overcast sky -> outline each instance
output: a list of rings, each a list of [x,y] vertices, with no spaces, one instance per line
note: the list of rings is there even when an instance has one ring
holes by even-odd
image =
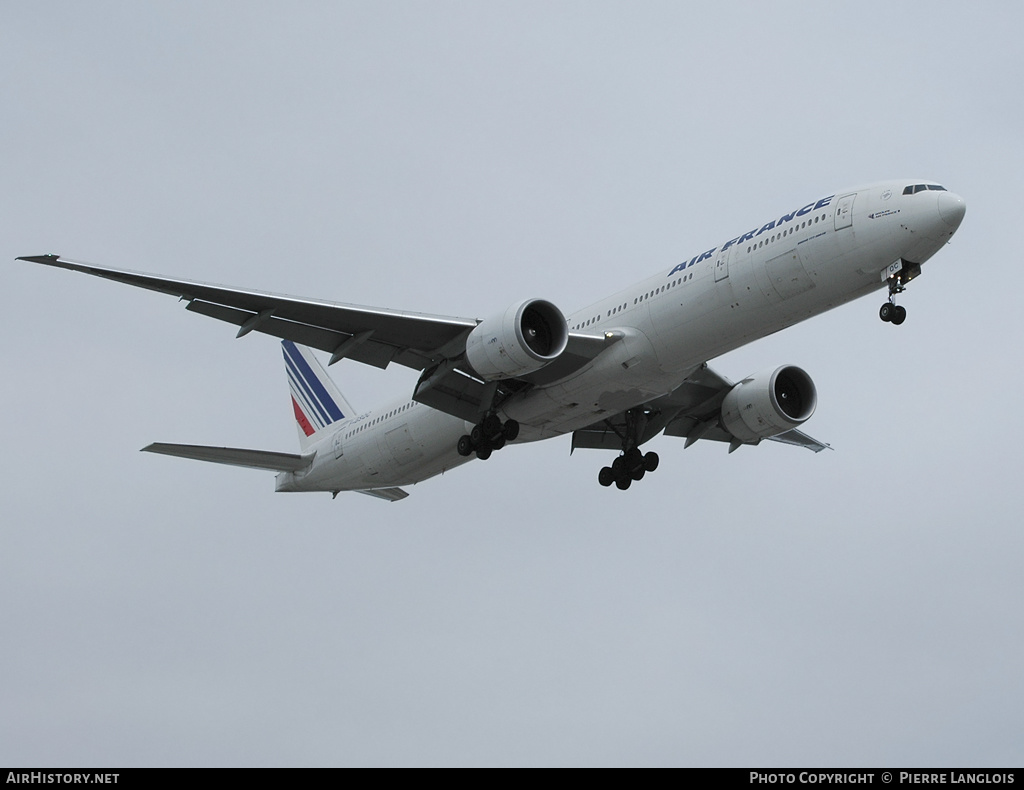
[[[1020,193],[1024,179],[1020,7],[1009,3],[360,2],[6,2],[0,5],[0,370],[0,764],[40,766],[227,765],[1021,765],[1024,740],[1022,471]],[[279,343],[191,313],[168,297],[13,259],[41,253],[274,292],[452,315],[485,317],[524,297],[547,297],[568,313],[808,201],[863,182],[902,177],[939,181],[967,200],[964,225],[902,298],[910,317],[899,329],[878,321],[881,292],[713,361],[730,378],[792,362],[815,378],[820,406],[805,430],[836,448],[821,455],[775,444],[739,449],[658,437],[659,471],[625,493],[596,483],[609,453],[569,450],[569,437],[513,448],[416,486],[395,505],[356,494],[273,494],[273,475],[138,453],[151,440],[297,451]],[[416,374],[343,362],[330,371],[357,409],[410,393]]]

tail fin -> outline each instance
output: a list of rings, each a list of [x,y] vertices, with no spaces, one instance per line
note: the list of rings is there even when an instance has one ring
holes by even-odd
[[[299,434],[300,446],[303,451],[311,444],[316,433],[331,424],[354,416],[355,412],[310,350],[285,339],[282,345],[294,414]]]

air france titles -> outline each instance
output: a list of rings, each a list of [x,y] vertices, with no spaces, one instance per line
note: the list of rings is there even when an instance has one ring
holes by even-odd
[[[759,229],[754,229],[723,244],[720,251],[724,252],[734,245],[749,241],[766,232],[781,227],[788,222],[829,205],[834,196],[832,195],[806,205],[764,225]],[[678,272],[693,266],[697,263],[710,259],[718,249],[717,247],[695,256],[691,260],[680,263],[669,272],[669,278]]]

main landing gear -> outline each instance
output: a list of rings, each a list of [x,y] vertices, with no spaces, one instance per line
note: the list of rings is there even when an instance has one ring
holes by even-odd
[[[608,487],[614,483],[619,490],[627,490],[634,481],[639,481],[649,472],[654,472],[659,464],[659,456],[653,452],[644,453],[638,448],[646,435],[652,412],[646,408],[636,408],[625,411],[625,425],[623,430],[609,422],[608,426],[621,438],[623,451],[613,462],[611,466],[602,468],[599,473],[598,479],[601,486]]]
[[[896,295],[906,290],[906,286],[903,283],[903,274],[898,274],[888,279],[889,296],[889,300],[880,307],[879,314],[880,319],[884,322],[890,322],[895,325],[900,325],[906,320],[907,314],[906,308],[895,303]]]
[[[643,453],[636,447],[619,456],[615,459],[610,467],[604,467],[600,470],[598,479],[602,486],[609,487],[614,483],[618,489],[625,490],[629,488],[632,482],[641,480],[647,472],[654,472],[659,466],[659,456],[654,452]]]
[[[491,456],[492,452],[503,448],[507,442],[516,440],[520,427],[517,421],[512,419],[502,422],[498,416],[492,413],[488,415],[478,424],[473,428],[470,434],[461,436],[457,444],[457,451],[462,457],[467,457],[475,452],[478,459],[485,460]]]

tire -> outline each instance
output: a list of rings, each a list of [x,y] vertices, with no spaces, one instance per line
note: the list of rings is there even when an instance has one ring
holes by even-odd
[[[654,472],[658,468],[660,461],[658,454],[652,451],[647,453],[644,457],[644,467],[647,472]]]
[[[499,433],[496,438],[493,438],[490,442],[490,447],[496,451],[501,449],[506,445],[506,440],[503,434]]]
[[[481,447],[476,450],[477,459],[482,460],[486,460],[490,457],[492,453],[492,449],[489,447]]]
[[[506,441],[513,441],[518,437],[520,430],[520,425],[516,420],[510,419],[503,425],[502,432]]]
[[[610,467],[603,467],[599,473],[598,480],[600,484],[605,487],[611,486],[615,481],[615,477],[614,473]]]
[[[900,325],[906,320],[907,314],[906,308],[902,306],[896,306],[892,314],[891,322],[895,325]]]
[[[624,456],[617,456],[613,461],[611,467],[617,478],[620,474],[625,468]]]
[[[884,322],[888,322],[892,321],[895,306],[888,302],[883,304],[879,310],[879,317]]]
[[[481,426],[485,436],[491,438],[500,433],[502,429],[501,420],[495,414],[490,414],[484,418]]]
[[[626,490],[630,487],[632,480],[628,477],[623,478],[617,478],[615,481],[616,487],[620,490]]]
[[[642,465],[634,469],[631,473],[631,477],[633,481],[638,481],[642,480],[646,473],[645,469]]]
[[[483,431],[479,425],[476,425],[472,430],[470,434],[470,439],[474,447],[478,447],[482,446],[484,437]]]
[[[460,456],[467,457],[473,452],[473,445],[469,435],[463,435],[458,441],[457,446],[457,450]]]

